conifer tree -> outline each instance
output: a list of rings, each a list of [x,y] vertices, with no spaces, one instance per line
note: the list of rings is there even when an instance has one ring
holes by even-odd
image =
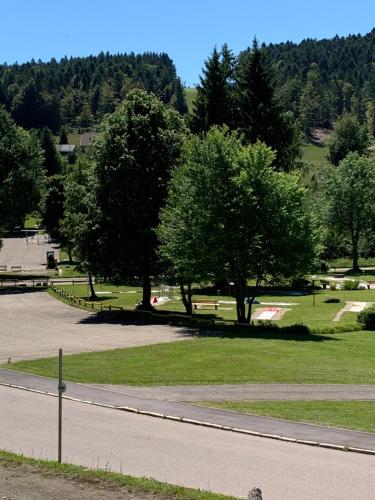
[[[248,49],[240,58],[235,77],[236,81],[236,95],[235,128],[239,129],[248,143],[253,143],[259,140],[265,143],[277,152],[276,164],[281,170],[291,170],[294,161],[299,154],[299,132],[291,116],[284,113],[276,100],[273,83],[273,75],[270,65],[267,63],[264,50],[258,47],[258,40],[254,39],[252,50]]]
[[[203,70],[203,76],[200,77],[200,84],[197,88],[198,93],[194,105],[194,110],[191,122],[191,127],[194,132],[200,132],[207,131],[211,126],[216,125],[231,124],[231,116],[232,112],[231,101],[231,87],[230,82],[233,72],[234,58],[228,46],[225,44],[220,52],[215,47],[210,57],[205,62],[205,66]]]

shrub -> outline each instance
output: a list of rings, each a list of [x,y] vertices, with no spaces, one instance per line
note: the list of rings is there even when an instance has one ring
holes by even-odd
[[[370,330],[375,330],[375,306],[371,306],[373,307],[367,308],[365,309],[358,314],[358,320],[361,324],[363,328],[363,329]]]
[[[335,291],[337,289],[337,285],[336,282],[330,282],[330,285],[329,286],[331,291]]]
[[[340,303],[340,298],[334,297],[329,297],[331,296],[327,297],[324,301],[326,303]]]
[[[357,290],[359,284],[359,280],[345,280],[344,283],[344,290]]]
[[[297,323],[297,324],[290,325],[288,326],[284,326],[282,329],[283,333],[294,335],[296,334],[301,335],[310,335],[311,333],[309,327],[304,324],[300,323],[301,324]]]

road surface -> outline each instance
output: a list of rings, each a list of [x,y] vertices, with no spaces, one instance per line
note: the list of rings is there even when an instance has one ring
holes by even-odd
[[[94,315],[85,311],[69,306],[49,296],[47,292],[23,290],[22,293],[0,294],[0,363],[7,362],[10,357],[12,361],[42,358],[56,355],[59,347],[64,348],[64,354],[71,354],[90,351],[98,351],[180,340],[190,338],[185,329],[166,325],[125,325],[102,323],[97,322]]]
[[[145,476],[172,483],[245,497],[250,488],[257,486],[262,489],[264,500],[309,500],[320,498],[327,500],[360,500],[372,498],[375,490],[374,457],[292,444],[205,428],[126,413],[116,410],[91,406],[76,402],[64,401],[64,426],[63,457],[65,461],[92,467],[108,468],[137,476]],[[1,448],[40,458],[56,458],[57,398],[4,387],[0,387],[0,438]]]
[[[48,238],[44,235],[34,235],[33,237],[25,238],[2,238],[3,245],[0,251],[0,265],[2,266],[7,265],[7,271],[11,271],[11,266],[22,266],[22,271],[41,270],[46,270],[46,251],[54,251],[55,259],[59,260],[59,249],[58,245],[48,243]]]

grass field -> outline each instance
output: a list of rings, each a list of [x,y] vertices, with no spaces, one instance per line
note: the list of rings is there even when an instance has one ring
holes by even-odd
[[[35,226],[39,226],[41,222],[41,218],[39,216],[32,214],[33,215],[28,215],[26,218],[24,226],[25,229],[35,229]]]
[[[270,334],[261,331],[252,333],[248,338],[224,337],[219,333],[212,332],[210,337],[202,337],[184,341],[133,348],[66,356],[64,362],[64,376],[66,380],[79,382],[136,385],[176,385],[262,383],[304,383],[375,384],[375,333],[364,331],[331,335],[315,335],[311,336]],[[50,377],[57,377],[57,358],[39,360],[6,364],[8,368]],[[182,329],[182,334],[189,334],[186,330]]]
[[[191,113],[192,113],[193,109],[193,104],[197,94],[197,89],[194,87],[188,87],[184,89],[185,97],[186,102],[188,107],[188,112]]]
[[[318,332],[325,328],[339,327],[343,328],[347,327],[348,331],[355,329],[356,313],[345,313],[339,322],[332,321],[335,316],[344,306],[346,301],[354,301],[375,302],[375,290],[362,290],[346,291],[342,290],[333,292],[327,291],[317,291],[315,295],[315,307],[312,295],[295,296],[281,295],[259,295],[257,300],[271,305],[275,303],[283,303],[288,310],[281,320],[276,323],[280,326],[284,326],[301,323]],[[98,294],[97,304],[120,306],[132,310],[141,299],[141,287],[107,284],[97,284],[95,288]],[[199,294],[193,296],[198,299],[214,299],[231,303],[219,304],[219,310],[201,309],[194,311],[198,317],[229,321],[236,321],[236,311],[233,297],[206,295]],[[179,296],[176,291],[171,300],[162,306],[157,306],[157,310],[183,313],[184,308]],[[88,290],[86,285],[67,285],[60,288],[71,294],[82,298],[87,297]],[[332,296],[340,298],[340,303],[324,303],[325,299]],[[159,296],[159,291],[157,287],[153,289],[153,295]],[[258,304],[253,306],[255,310],[260,307],[269,307],[266,305]]]
[[[218,401],[216,402],[199,402],[199,404],[212,407],[228,409],[238,411],[243,413],[274,417],[288,420],[318,424],[375,433],[375,401],[249,401],[240,401],[234,402]]]

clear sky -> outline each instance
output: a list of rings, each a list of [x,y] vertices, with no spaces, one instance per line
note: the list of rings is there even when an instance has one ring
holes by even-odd
[[[24,62],[32,58],[46,60],[52,57],[59,59],[65,55],[82,56],[107,51],[112,53],[132,51],[138,53],[146,51],[167,52],[175,62],[178,72],[186,86],[197,83],[204,59],[209,55],[215,44],[219,47],[226,41],[236,54],[251,44],[254,35],[262,42],[300,41],[304,38],[329,38],[336,35],[365,34],[375,26],[375,0],[191,0],[182,2],[174,0],[0,0],[0,62]]]

